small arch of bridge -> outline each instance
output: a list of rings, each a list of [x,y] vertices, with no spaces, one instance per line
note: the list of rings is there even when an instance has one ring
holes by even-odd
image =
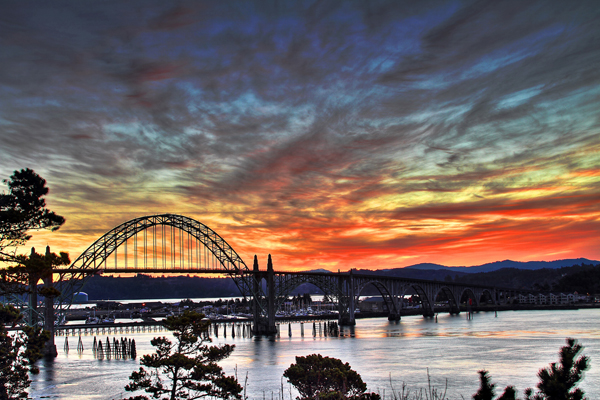
[[[364,281],[359,283],[355,296],[355,302],[358,306],[360,297],[364,289],[371,285],[377,289],[380,294],[387,309],[388,313],[388,319],[393,320],[400,320],[400,309],[401,307],[398,303],[396,296],[393,295],[391,290],[387,285],[380,281],[374,279]]]
[[[459,301],[462,301],[466,294],[466,300],[468,304],[469,299],[471,299],[473,304],[479,307],[480,299],[475,293],[473,289],[469,287],[465,287],[460,293]]]
[[[496,304],[498,303],[496,298],[494,294],[491,290],[484,288],[481,291],[481,295],[479,301],[479,305],[480,305],[484,297],[482,296],[487,295],[492,304]]]
[[[442,286],[437,292],[434,296],[433,299],[434,304],[433,311],[435,311],[435,303],[441,293],[446,298],[444,299],[448,302],[448,306],[450,314],[460,314],[459,301],[457,297],[454,292],[450,287],[446,286]]]
[[[343,294],[336,280],[325,274],[321,275],[291,274],[276,274],[276,292],[275,297],[276,299],[275,312],[280,310],[286,300],[296,288],[303,284],[308,283],[315,286],[328,296],[335,298],[339,302],[344,302],[343,298]]]

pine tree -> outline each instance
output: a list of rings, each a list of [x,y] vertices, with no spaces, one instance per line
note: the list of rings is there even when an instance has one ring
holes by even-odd
[[[480,378],[480,387],[476,394],[471,397],[475,400],[493,400],[495,393],[494,388],[495,384],[491,383],[491,379],[487,371],[483,370],[478,371]]]
[[[475,395],[472,396],[473,400],[493,400],[495,393],[495,384],[491,383],[491,378],[488,373],[488,371],[480,370],[478,372],[480,376],[480,387]],[[504,393],[496,400],[516,400],[516,390],[511,386],[506,387]]]
[[[560,358],[560,364],[553,363],[547,368],[541,369],[538,374],[540,381],[537,386],[539,392],[534,395],[531,389],[526,390],[526,400],[585,400],[584,393],[581,389],[575,387],[582,378],[584,371],[589,368],[589,359],[586,355],[576,359],[583,348],[574,338],[566,338],[567,345],[562,347],[559,352]]]
[[[43,331],[39,328],[26,327],[23,331],[14,335],[9,334],[5,325],[12,326],[16,325],[23,317],[13,306],[0,304],[0,400],[21,399],[27,397],[27,389],[31,382],[28,375],[30,373],[36,374],[40,371],[35,366],[35,362],[41,358],[43,345],[49,338],[49,332]]]
[[[46,181],[29,168],[14,172],[10,179],[2,181],[8,184],[9,194],[0,193],[0,260],[9,261],[14,259],[15,254],[6,252],[6,248],[23,245],[31,236],[26,233],[31,230],[45,229],[56,230],[65,222],[65,218],[47,209],[44,197],[49,190],[46,186]]]
[[[240,399],[242,388],[235,377],[225,375],[222,369],[217,363],[230,355],[234,349],[234,345],[210,346],[205,343],[212,341],[206,335],[211,321],[203,320],[204,316],[194,311],[186,310],[182,315],[168,317],[165,321],[165,327],[173,332],[175,343],[165,337],[154,338],[150,343],[157,349],[154,354],[143,356],[140,362],[143,367],[131,374],[129,384],[124,387],[128,391],[136,391],[143,390],[154,398],[168,399],[172,400],[181,399],[195,399],[203,397],[209,397],[225,399]],[[134,400],[149,399],[145,395],[138,395],[129,399]]]

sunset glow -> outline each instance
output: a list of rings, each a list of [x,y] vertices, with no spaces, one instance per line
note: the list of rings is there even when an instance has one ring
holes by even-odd
[[[15,169],[32,168],[49,182],[48,207],[68,220],[58,232],[36,232],[26,247],[47,245],[76,257],[104,233],[123,222],[146,215],[170,213],[197,219],[221,235],[250,266],[255,253],[264,269],[269,252],[278,270],[392,268],[427,262],[452,266],[475,265],[507,259],[523,261],[577,258],[600,259],[600,46],[597,2],[532,1],[522,2],[256,2],[52,2],[4,2],[0,7],[0,176],[6,180]]]

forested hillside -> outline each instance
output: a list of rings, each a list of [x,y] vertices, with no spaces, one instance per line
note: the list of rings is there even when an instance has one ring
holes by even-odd
[[[191,276],[170,276],[154,277],[141,274],[132,277],[92,276],[84,286],[82,291],[88,294],[89,300],[120,300],[143,299],[171,299],[237,297],[241,296],[240,292],[233,280],[227,277],[221,278],[215,278]],[[291,294],[322,293],[314,285],[304,284],[294,290]]]
[[[228,278],[212,278],[188,276],[160,277],[154,277],[140,274],[134,277],[93,276],[81,290],[89,295],[89,300],[106,300],[151,299],[217,297],[239,296],[239,291],[232,279]]]
[[[478,284],[520,289],[529,289],[561,292],[600,293],[600,264],[595,266],[583,264],[555,269],[525,270],[513,268],[506,268],[490,272],[469,274],[443,270],[414,270],[398,269],[385,271],[386,275],[419,279],[444,280],[459,283]],[[188,276],[153,277],[140,274],[134,277],[93,276],[85,285],[83,291],[89,294],[89,300],[118,299],[148,299],[220,297],[240,296],[240,292],[231,278],[215,278]],[[295,289],[293,294],[304,293],[321,293],[314,285],[306,284]],[[368,286],[362,294],[367,295],[377,295],[378,291],[373,287]],[[357,273],[385,274],[382,271],[359,271]]]
[[[497,286],[510,288],[523,289],[530,289],[548,291],[555,291],[587,293],[600,293],[600,264],[595,266],[583,264],[555,269],[525,270],[512,268],[506,268],[491,272],[460,275],[453,279],[454,282]]]

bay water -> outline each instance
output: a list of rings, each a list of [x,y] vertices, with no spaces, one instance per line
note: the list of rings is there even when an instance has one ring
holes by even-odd
[[[522,399],[524,389],[536,386],[538,370],[559,361],[558,352],[567,337],[576,338],[584,347],[583,353],[591,359],[591,366],[580,385],[590,399],[600,399],[600,309],[552,310],[480,312],[467,319],[466,313],[455,316],[440,313],[435,319],[418,316],[406,316],[396,323],[383,318],[358,319],[355,328],[343,327],[343,337],[328,337],[318,333],[313,337],[312,323],[291,323],[291,337],[288,324],[282,324],[279,337],[214,337],[213,344],[229,343],[236,346],[232,356],[220,363],[228,375],[236,374],[240,383],[245,384],[247,399],[293,399],[298,394],[281,375],[295,361],[295,357],[317,353],[347,362],[362,376],[370,391],[378,392],[386,398],[393,398],[392,393],[401,391],[403,384],[412,392],[434,387],[449,399],[470,399],[479,386],[477,370],[489,370],[499,396],[507,385],[514,385]],[[149,341],[155,336],[170,336],[169,331],[158,332],[95,335],[100,340],[127,337],[136,341],[138,358],[134,360],[110,359],[97,360],[92,353],[93,335],[81,335],[84,351],[77,352],[78,336],[56,337],[58,358],[39,361],[40,374],[33,376],[29,396],[34,399],[118,399],[134,395],[124,390],[131,372],[138,369],[140,356],[154,351]],[[65,339],[69,340],[69,352],[64,349]]]

